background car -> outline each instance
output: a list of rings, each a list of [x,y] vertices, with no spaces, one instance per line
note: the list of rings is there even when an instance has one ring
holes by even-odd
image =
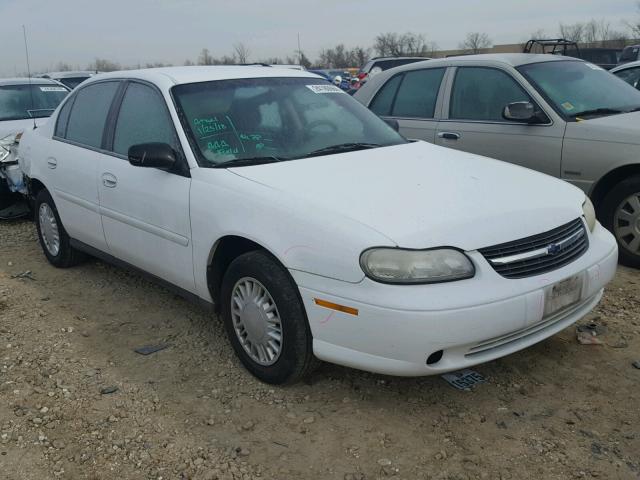
[[[52,114],[56,108],[69,92],[68,88],[52,80],[37,78],[15,78],[11,79],[0,79],[0,140],[8,135],[20,132],[34,124],[34,118],[37,125]]]
[[[372,79],[355,94],[356,98],[383,118],[396,120],[405,136],[514,163],[567,180],[587,192],[596,206],[600,220],[615,234],[619,243],[621,262],[640,268],[640,111],[640,92],[599,67],[575,58],[542,54],[486,54],[440,59],[406,65],[381,73]]]
[[[69,89],[52,80],[42,79],[17,78],[13,79],[0,79],[0,218],[4,219],[20,217],[28,213],[28,208],[23,194],[26,193],[16,155],[16,149],[22,132],[26,129],[31,129],[42,124],[51,114],[68,93]]]
[[[640,89],[640,61],[636,61],[634,62],[625,63],[614,68],[609,71],[612,73],[637,89]]]
[[[361,83],[365,82],[370,78],[383,71],[403,65],[431,59],[427,57],[411,57],[407,56],[405,57],[376,57],[371,59],[361,67],[357,75],[358,78]]]
[[[624,64],[630,62],[634,62],[640,60],[640,45],[631,45],[625,47],[622,51],[619,58],[618,64]]]
[[[100,72],[90,71],[66,71],[62,72],[50,72],[39,75],[40,78],[48,78],[59,82],[71,89],[76,88],[79,84],[88,79]]]

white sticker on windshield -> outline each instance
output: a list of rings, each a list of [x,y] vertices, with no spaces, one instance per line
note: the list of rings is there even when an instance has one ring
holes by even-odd
[[[44,92],[66,92],[67,90],[66,88],[59,86],[42,86],[41,85],[40,90]]]
[[[586,65],[590,68],[594,70],[605,70],[600,67],[591,63],[586,63]]]
[[[306,85],[306,87],[315,93],[321,94],[332,93],[345,93],[343,90],[333,85],[327,84],[328,85],[317,84],[312,85]]]

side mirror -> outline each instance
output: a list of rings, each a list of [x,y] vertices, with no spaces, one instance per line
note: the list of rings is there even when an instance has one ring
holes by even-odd
[[[507,120],[521,122],[535,122],[537,118],[535,107],[531,102],[523,101],[519,102],[510,103],[504,107],[503,114],[503,118]]]
[[[397,120],[395,119],[383,119],[385,123],[395,130],[397,132],[399,132],[399,124]]]
[[[171,146],[165,143],[144,143],[131,146],[128,151],[128,158],[131,165],[139,167],[145,167],[156,168],[164,170],[170,170],[176,163],[176,152]]]

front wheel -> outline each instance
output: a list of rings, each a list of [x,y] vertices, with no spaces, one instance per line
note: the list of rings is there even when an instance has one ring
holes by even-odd
[[[271,256],[264,251],[252,251],[239,256],[230,265],[224,277],[221,290],[221,311],[227,334],[236,354],[249,372],[266,383],[277,384],[293,383],[310,373],[317,362],[312,351],[312,338],[305,311],[296,286],[286,269]]]
[[[604,198],[600,211],[603,225],[613,233],[618,243],[619,249],[619,258],[621,263],[631,267],[640,268],[640,176],[633,176],[617,184]]]

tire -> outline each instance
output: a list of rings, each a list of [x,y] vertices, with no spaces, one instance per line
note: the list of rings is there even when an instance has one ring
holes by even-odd
[[[640,269],[640,176],[633,176],[622,181],[613,187],[604,198],[599,209],[600,219],[603,225],[615,235],[619,247],[619,261],[624,265]]]
[[[34,204],[34,219],[36,224],[39,241],[45,255],[50,263],[56,267],[61,268],[67,268],[75,265],[81,262],[86,257],[83,253],[73,248],[70,244],[70,238],[63,226],[54,202],[51,196],[47,190],[43,189],[36,196]],[[55,239],[57,233],[57,243]]]
[[[294,383],[311,373],[317,362],[312,350],[312,337],[303,304],[296,285],[286,269],[268,253],[259,250],[246,253],[236,258],[229,266],[224,276],[221,289],[221,312],[228,337],[236,354],[249,372],[262,381],[271,384],[289,384]],[[276,340],[279,333],[281,341]],[[238,307],[232,309],[232,304]]]

